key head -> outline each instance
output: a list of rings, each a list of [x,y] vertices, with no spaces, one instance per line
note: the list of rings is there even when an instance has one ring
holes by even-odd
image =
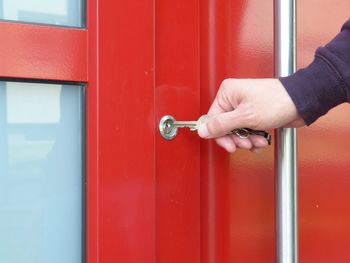
[[[208,115],[202,115],[197,121],[196,130],[198,130],[201,125],[210,119],[210,116]]]

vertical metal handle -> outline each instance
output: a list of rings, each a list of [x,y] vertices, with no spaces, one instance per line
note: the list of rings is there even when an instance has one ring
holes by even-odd
[[[278,263],[298,263],[298,209],[297,186],[297,133],[296,129],[288,128],[286,129],[278,129],[276,133],[275,155],[276,189],[276,257]],[[282,77],[287,76],[295,72],[296,66],[296,7],[295,0],[274,0],[275,15],[275,71],[276,77]]]

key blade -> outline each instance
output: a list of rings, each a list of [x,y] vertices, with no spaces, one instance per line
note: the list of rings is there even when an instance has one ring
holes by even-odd
[[[191,130],[195,130],[197,126],[197,121],[175,121],[173,124],[174,127],[179,128],[185,128],[183,127],[190,128]]]

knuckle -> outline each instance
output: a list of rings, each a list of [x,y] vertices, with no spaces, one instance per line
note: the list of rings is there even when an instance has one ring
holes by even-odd
[[[223,80],[220,86],[221,87],[223,88],[229,85],[230,80],[231,79],[227,78]]]
[[[244,122],[246,126],[253,129],[257,129],[261,124],[261,120],[258,114],[259,114],[255,106],[251,104],[245,104],[244,107],[243,114]]]
[[[217,98],[218,105],[224,110],[226,111],[230,111],[237,107],[238,102],[237,101],[237,95],[235,89],[235,79],[225,79],[222,83],[220,87],[220,89],[216,98]]]
[[[228,102],[227,96],[223,94],[217,98],[217,103],[220,108],[226,111],[230,110],[228,109],[230,104]]]
[[[220,91],[222,92],[226,92],[231,88],[234,81],[234,79],[226,78],[228,79],[224,79],[221,84],[220,87]]]

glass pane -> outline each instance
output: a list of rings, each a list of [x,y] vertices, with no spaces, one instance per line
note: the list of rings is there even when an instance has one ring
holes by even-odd
[[[0,19],[33,23],[40,23],[56,25],[78,27],[83,27],[84,25],[85,15],[84,0],[0,0]]]
[[[17,263],[81,263],[84,259],[83,253],[85,241],[84,219],[85,190],[84,160],[85,106],[84,87],[76,85],[41,84],[0,81],[0,262]]]

